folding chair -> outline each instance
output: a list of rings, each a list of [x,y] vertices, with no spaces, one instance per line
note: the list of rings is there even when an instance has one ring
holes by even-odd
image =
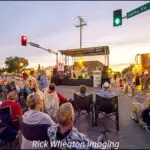
[[[10,114],[11,110],[10,112],[10,107],[1,107],[0,110],[0,128],[3,129],[1,133],[2,134],[4,135],[4,133],[6,133],[7,132],[7,135],[9,133],[10,135],[10,128],[8,130],[8,126],[9,127],[12,127],[11,129],[11,133],[13,133],[14,134],[12,138],[14,138],[15,133],[17,133],[17,129],[14,128],[14,130],[12,125],[12,120]],[[12,142],[14,141],[10,141],[9,142],[8,141],[9,145],[10,150],[12,146]],[[13,123],[16,125],[17,125],[17,123],[15,119]],[[17,134],[14,140],[18,139],[18,138]],[[7,131],[5,131],[4,130],[6,129],[7,129]],[[3,134],[3,132],[4,131],[4,132]]]
[[[20,124],[20,126],[22,134],[25,138],[26,139],[30,141],[45,141],[45,140],[49,142],[49,138],[47,134],[47,130],[50,125],[44,124],[27,124],[21,121]]]
[[[142,116],[144,124],[144,126],[148,133],[150,133],[150,109],[148,109],[150,108],[146,109],[142,112]]]
[[[89,115],[91,111],[92,115],[92,125],[94,125],[94,107],[93,100],[93,96],[92,94],[84,96],[84,97],[79,96],[78,94],[74,93],[74,99],[73,103],[75,111],[77,111],[78,115],[76,115],[76,118],[81,116],[82,115],[86,115],[88,113]],[[86,112],[84,113],[83,111],[85,110]]]
[[[95,109],[95,125],[97,125],[98,114],[100,113],[105,117],[103,117],[99,119],[107,118],[115,122],[116,124],[116,129],[119,130],[119,117],[118,102],[118,96],[116,96],[112,98],[105,98],[100,96],[96,94],[96,98]],[[116,120],[114,120],[111,118],[110,117],[115,115],[116,116]]]

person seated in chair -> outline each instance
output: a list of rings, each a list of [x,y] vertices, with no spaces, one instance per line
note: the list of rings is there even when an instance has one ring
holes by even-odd
[[[132,108],[132,114],[131,115],[132,119],[136,120],[136,122],[140,123],[145,122],[146,124],[146,119],[147,121],[148,117],[150,117],[150,94],[147,94],[147,99],[143,102],[145,103],[139,103],[135,101],[133,101]]]
[[[40,98],[40,103],[39,101],[38,108],[37,109],[41,111],[43,111],[44,107],[44,101],[43,103],[44,99],[44,96],[42,91],[40,91],[39,86],[36,85],[35,88],[30,89],[30,93],[35,93],[39,94]]]
[[[87,95],[86,94],[87,89],[85,85],[80,85],[80,92],[79,96],[83,97]]]
[[[94,142],[91,140],[85,135],[79,132],[74,126],[74,121],[75,117],[74,110],[72,104],[67,102],[67,103],[61,105],[58,110],[56,116],[56,118],[57,124],[53,125],[48,128],[48,132],[49,140],[56,141],[61,141],[62,143],[68,141],[71,143],[73,142],[82,144],[83,147],[80,147],[80,149],[87,149],[94,148],[94,145],[90,144],[90,143]],[[73,143],[71,147],[71,144],[70,147],[64,147],[62,148],[69,149],[79,149],[79,147],[73,147]],[[54,147],[51,145],[50,144],[50,148],[55,149],[62,149],[59,147]],[[102,139],[101,138],[99,142],[101,142]],[[57,146],[59,146],[58,144]]]
[[[11,111],[11,119],[13,120],[17,118],[17,117],[20,118],[21,118],[23,114],[22,111],[20,104],[17,102],[16,103],[18,96],[18,95],[16,91],[11,91],[7,96],[7,100],[3,101],[2,105],[0,106],[3,107],[10,107]]]
[[[40,102],[40,98],[39,94],[35,93],[34,91],[33,93],[29,94],[27,98],[27,106],[29,107],[29,111],[28,111],[23,115],[23,119],[22,121],[27,124],[46,124],[50,125],[55,124],[49,115],[45,113],[39,111],[38,106]],[[21,149],[32,149],[32,141],[30,141],[26,139],[25,140],[25,136],[24,138],[22,134],[22,142]]]
[[[52,82],[49,86],[48,93],[49,94],[56,92],[56,94],[57,94],[60,105],[67,102],[69,100],[66,98],[61,94],[57,92],[56,91],[56,87],[55,89],[56,85],[53,83]]]
[[[102,86],[103,90],[96,94],[98,95],[105,98],[111,98],[116,96],[116,94],[117,93],[113,92],[112,93],[111,86],[108,82],[105,82]]]
[[[19,126],[19,119],[21,119],[23,114],[22,111],[20,104],[17,102],[16,101],[18,97],[18,95],[16,91],[11,91],[7,96],[7,100],[6,100],[1,104],[1,108],[10,107],[11,112],[10,116],[11,118],[10,123],[11,124],[7,126],[5,130],[3,130],[3,131],[0,135],[0,139],[1,139],[6,142],[9,142],[15,140],[16,136],[18,132]]]

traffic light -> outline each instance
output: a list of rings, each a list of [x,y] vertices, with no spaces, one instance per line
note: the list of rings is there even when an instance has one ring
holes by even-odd
[[[122,9],[117,10],[113,11],[113,26],[118,26],[122,25]]]
[[[26,46],[27,44],[27,36],[22,36],[21,39],[21,44],[22,46]]]

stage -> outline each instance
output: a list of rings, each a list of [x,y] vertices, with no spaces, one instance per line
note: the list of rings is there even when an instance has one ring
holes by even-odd
[[[61,85],[74,86],[86,85],[87,86],[93,87],[93,83],[94,83],[92,78],[90,79],[63,79],[61,83]],[[105,83],[103,82],[109,82],[110,84],[110,78],[101,78],[101,85],[100,83],[99,87],[103,87],[101,86]]]
[[[98,47],[91,47],[79,49],[73,49],[63,50],[59,50],[60,55],[60,59],[56,66],[57,70],[53,75],[51,82],[56,83],[54,84],[58,85],[77,86],[84,85],[92,87],[101,87],[101,83],[102,84],[106,81],[110,82],[110,79],[106,78],[106,79],[102,77],[108,77],[107,72],[109,65],[109,53],[110,55],[109,47],[107,46],[100,46]],[[98,56],[99,55],[103,55],[104,57],[105,63],[100,62],[99,60],[83,61],[81,58],[84,57],[94,56]],[[69,58],[72,58],[72,62],[70,66],[70,62]],[[76,59],[80,58],[78,61],[75,61],[75,57]],[[75,77],[74,75],[75,73]],[[83,75],[84,73],[84,77]]]
[[[92,88],[93,84],[93,79],[63,79],[62,81],[62,85],[74,86],[78,86],[82,85],[91,86]]]

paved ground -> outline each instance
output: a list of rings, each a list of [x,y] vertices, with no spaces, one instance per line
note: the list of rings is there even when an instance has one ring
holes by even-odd
[[[117,132],[115,128],[115,124],[110,120],[104,120],[100,122],[99,120],[98,125],[97,127],[92,127],[91,119],[89,118],[82,118],[76,122],[75,126],[82,132],[88,135],[91,139],[96,140],[97,140],[97,137],[102,133],[100,132],[104,130],[103,125],[106,127],[111,129],[113,131],[112,132],[107,134],[109,139],[113,141],[119,141],[121,150],[122,149],[150,149],[150,134],[149,134],[143,129],[136,124],[130,117],[131,109],[132,99],[133,98],[128,95],[125,95],[121,94],[123,95],[119,97],[119,110],[120,126],[120,130]],[[73,98],[73,93],[79,89],[79,87],[69,86],[70,87],[64,86],[58,86],[57,89],[60,92],[64,95],[69,98]],[[100,90],[101,89],[95,88],[93,88],[89,87],[88,90],[89,92],[94,94]],[[117,91],[117,88],[114,86],[112,87],[114,91]]]
[[[120,126],[120,130],[118,131],[116,131],[115,126],[115,124],[110,120],[105,119],[105,120],[98,121],[98,126],[96,127],[92,127],[91,118],[92,117],[84,117],[77,120],[75,124],[79,131],[84,133],[88,135],[88,137],[95,141],[96,141],[98,136],[102,134],[100,133],[104,130],[103,126],[107,127],[107,128],[111,129],[111,133],[107,133],[108,138],[112,141],[119,141],[120,145],[120,149],[150,149],[150,134],[148,134],[145,130],[140,127],[130,118],[132,99],[129,95],[119,94],[119,110]],[[71,86],[58,86],[57,88],[58,92],[62,93],[65,96],[69,98],[73,98],[73,94],[74,92],[79,90],[79,87]],[[88,87],[88,91],[89,93],[93,93],[95,100],[95,93],[96,93],[101,89],[97,88]],[[118,92],[116,87],[115,84],[112,87],[113,90],[117,92]],[[16,148],[16,143],[14,143],[12,148]]]

